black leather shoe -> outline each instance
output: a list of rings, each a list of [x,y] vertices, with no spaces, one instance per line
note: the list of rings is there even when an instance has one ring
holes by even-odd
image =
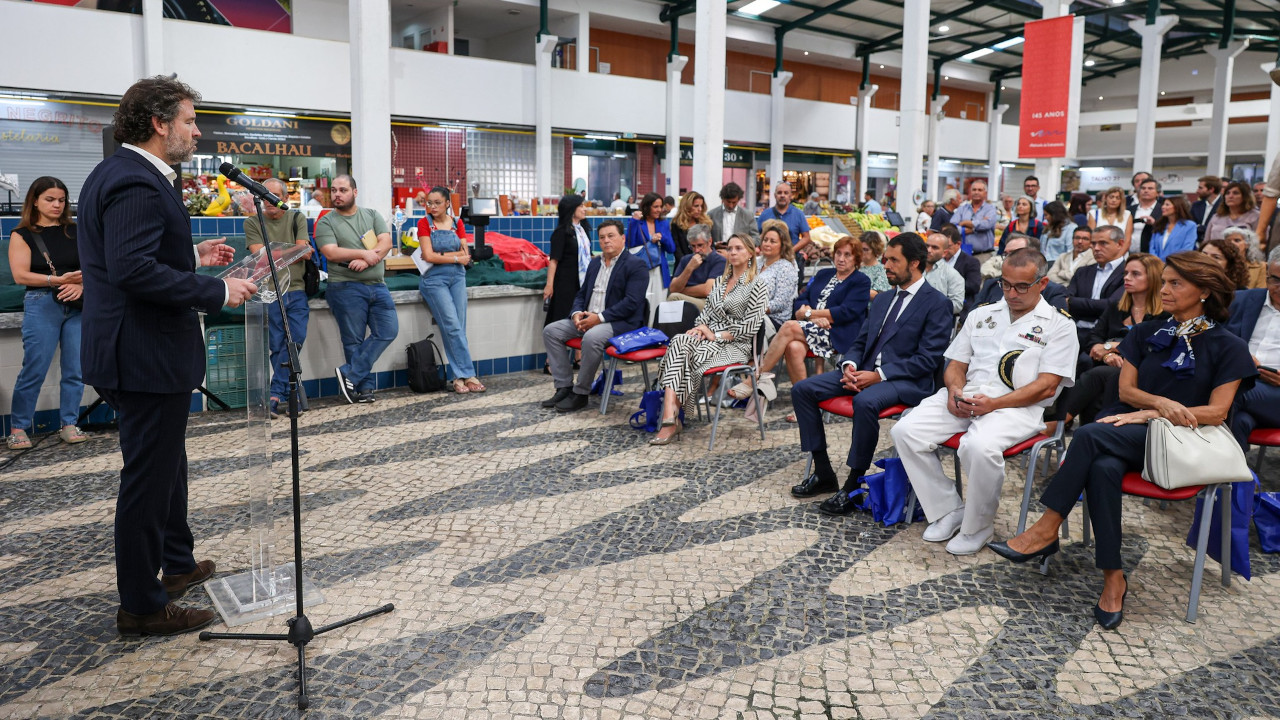
[[[578,411],[584,409],[588,406],[588,396],[574,393],[570,390],[569,395],[555,404],[555,408],[558,412],[565,413]]]
[[[860,507],[855,499],[851,499],[848,492],[841,491],[822,502],[819,506],[819,511],[825,515],[834,516],[843,516],[848,515],[860,509]]]
[[[1007,542],[994,542],[988,543],[987,547],[997,554],[1015,563],[1025,563],[1032,560],[1042,561],[1060,550],[1060,541],[1056,538],[1051,544],[1031,553],[1019,553],[1008,546]]]
[[[792,487],[791,493],[794,497],[801,498],[807,498],[826,493],[834,492],[839,489],[838,481],[834,478],[827,480],[820,478],[817,473],[813,473],[801,483]]]
[[[1125,576],[1126,585],[1124,593],[1122,595],[1122,605],[1121,610],[1114,612],[1103,611],[1099,605],[1095,605],[1094,612],[1095,619],[1102,628],[1106,630],[1113,630],[1119,626],[1123,619],[1123,605],[1126,598],[1128,589],[1127,576]]]
[[[561,401],[573,392],[571,388],[558,388],[552,398],[541,402],[541,406],[545,408],[553,408]]]

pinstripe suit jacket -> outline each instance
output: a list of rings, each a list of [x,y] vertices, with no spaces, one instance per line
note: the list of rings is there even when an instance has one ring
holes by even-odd
[[[84,383],[97,387],[132,392],[179,393],[192,391],[203,380],[205,348],[197,312],[217,313],[225,298],[225,285],[216,278],[197,275],[189,215],[176,189],[144,158],[133,150],[122,148],[95,168],[86,180],[79,199],[78,234],[85,302],[82,318],[81,364]]]

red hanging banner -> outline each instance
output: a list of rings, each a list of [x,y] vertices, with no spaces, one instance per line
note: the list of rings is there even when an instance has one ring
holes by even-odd
[[[1024,29],[1023,62],[1020,116],[1019,155],[1023,158],[1064,158],[1074,154],[1078,103],[1077,91],[1073,93],[1073,84],[1079,88],[1079,68],[1075,50],[1075,17],[1069,15],[1057,18],[1027,22]]]

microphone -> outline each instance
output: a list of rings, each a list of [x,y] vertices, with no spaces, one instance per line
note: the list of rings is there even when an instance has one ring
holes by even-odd
[[[239,184],[266,203],[279,209],[284,210],[290,209],[288,204],[272,193],[261,184],[247,176],[240,170],[228,162],[223,162],[219,169],[220,173],[229,179]]]

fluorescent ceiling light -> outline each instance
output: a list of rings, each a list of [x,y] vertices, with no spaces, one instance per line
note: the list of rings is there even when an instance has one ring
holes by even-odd
[[[1078,171],[1085,172],[1099,172],[1104,170],[1104,168],[1096,166],[1080,167]]]
[[[938,28],[938,32],[941,33],[946,33],[950,31],[950,27],[947,25],[943,25]]]
[[[992,46],[995,50],[1001,50],[1009,48],[1025,42],[1025,37],[1020,36],[1003,41]]]
[[[1091,59],[1084,61],[1084,66],[1087,67],[1092,67],[1095,65],[1095,61]]]
[[[584,138],[588,139],[601,140],[618,140],[617,136],[612,135],[594,134],[585,134]]]
[[[738,12],[745,14],[759,16],[781,4],[778,0],[752,0],[754,1],[738,9]]]
[[[981,48],[964,55],[960,58],[961,60],[970,61],[978,59],[994,53],[995,51],[990,48]]]

